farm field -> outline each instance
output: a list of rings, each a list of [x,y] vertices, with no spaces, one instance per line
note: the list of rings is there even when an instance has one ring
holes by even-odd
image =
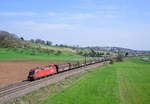
[[[32,60],[27,59],[25,60],[14,60],[0,61],[0,86],[3,85],[9,84],[12,83],[23,80],[26,80],[30,69],[37,67],[45,66],[49,65],[58,64],[63,64],[69,62],[67,61],[58,61],[46,60],[42,60],[32,59]]]
[[[57,54],[57,51],[58,47],[53,47],[53,49],[56,49],[55,52],[51,52],[48,56],[48,53],[41,52],[37,50],[35,55],[32,54],[32,49],[27,49],[19,48],[16,50],[15,51],[12,47],[11,49],[5,48],[0,48],[0,82],[0,86],[12,83],[23,80],[26,80],[29,70],[33,68],[38,67],[44,66],[52,64],[63,64],[69,61],[69,62],[76,61],[80,61],[85,59],[85,57],[83,56],[78,55],[70,50],[69,49],[71,48],[61,48],[61,54]],[[92,58],[88,58],[86,59],[90,59]]]
[[[94,69],[95,70],[91,72],[86,75],[79,80],[68,87],[63,89],[60,91],[36,103],[39,104],[150,104],[150,89],[149,91],[150,83],[150,62],[145,61],[139,58],[131,58],[133,59],[128,59],[123,62],[120,62],[112,65],[108,65],[103,67]]]

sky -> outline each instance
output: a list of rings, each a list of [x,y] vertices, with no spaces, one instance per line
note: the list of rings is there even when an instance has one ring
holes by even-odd
[[[36,39],[38,38],[51,41],[55,44],[77,45],[82,46],[110,46],[121,47],[140,50],[150,50],[150,0],[0,0],[0,30],[8,31],[26,39]]]

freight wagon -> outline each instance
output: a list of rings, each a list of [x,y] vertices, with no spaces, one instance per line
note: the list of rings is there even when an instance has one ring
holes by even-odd
[[[89,65],[98,63],[110,60],[110,57],[101,57],[103,58],[99,58],[91,60],[80,61],[79,63],[79,61],[77,62],[70,63],[58,65],[49,65],[45,67],[38,67],[30,70],[28,77],[28,80],[33,80],[37,79],[51,75],[60,73],[66,71],[82,67],[87,66]]]

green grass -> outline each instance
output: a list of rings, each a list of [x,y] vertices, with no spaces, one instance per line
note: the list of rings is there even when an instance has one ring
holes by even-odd
[[[130,59],[122,64],[118,64],[116,68],[117,70],[119,83],[121,98],[123,102],[123,104],[150,104],[150,89],[149,91],[150,85],[150,62],[143,61],[142,59]]]
[[[84,57],[76,54],[76,53],[68,51],[61,51],[63,52],[59,55],[56,54],[56,52],[52,53],[51,52],[49,56],[48,53],[42,53],[44,52],[40,53],[38,50],[36,53],[36,55],[32,55],[32,50],[30,49],[21,49],[21,48],[16,51],[13,50],[15,49],[12,49],[8,51],[8,49],[6,48],[0,48],[0,60],[9,60],[24,59],[36,59],[51,60],[73,60],[77,61],[84,60]],[[25,52],[21,53],[21,51],[22,50]]]
[[[42,100],[37,102],[37,104],[150,104],[150,89],[149,91],[150,85],[150,62],[143,61],[142,59],[138,58],[131,58],[133,59],[128,59],[123,62],[121,62],[111,65],[105,66],[101,68],[97,68],[93,70],[95,70],[83,77],[78,81],[74,83],[70,86],[50,96],[49,96]]]
[[[59,82],[51,84],[45,87],[41,88],[38,90],[34,91],[31,93],[26,95],[13,100],[14,101],[12,101],[6,104],[34,104],[38,101],[41,100],[50,95],[52,95],[52,94],[57,92],[64,88],[65,88],[73,83],[77,81],[82,77],[87,75],[87,74],[91,72],[92,71],[85,71],[87,72],[82,72],[71,76],[66,78],[63,80]]]

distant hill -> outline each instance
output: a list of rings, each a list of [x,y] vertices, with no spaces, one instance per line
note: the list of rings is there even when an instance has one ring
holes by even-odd
[[[103,51],[112,52],[118,53],[116,52],[126,53],[126,52],[134,54],[139,54],[146,53],[150,53],[150,51],[141,50],[137,50],[125,48],[119,47],[104,47],[96,46],[94,47],[85,47],[85,49],[91,49],[99,51]]]
[[[104,47],[96,46],[94,47],[86,47],[86,49],[90,49],[89,48],[91,49],[103,51],[116,52],[128,52],[133,53],[137,51],[135,50],[126,48],[116,47]]]

